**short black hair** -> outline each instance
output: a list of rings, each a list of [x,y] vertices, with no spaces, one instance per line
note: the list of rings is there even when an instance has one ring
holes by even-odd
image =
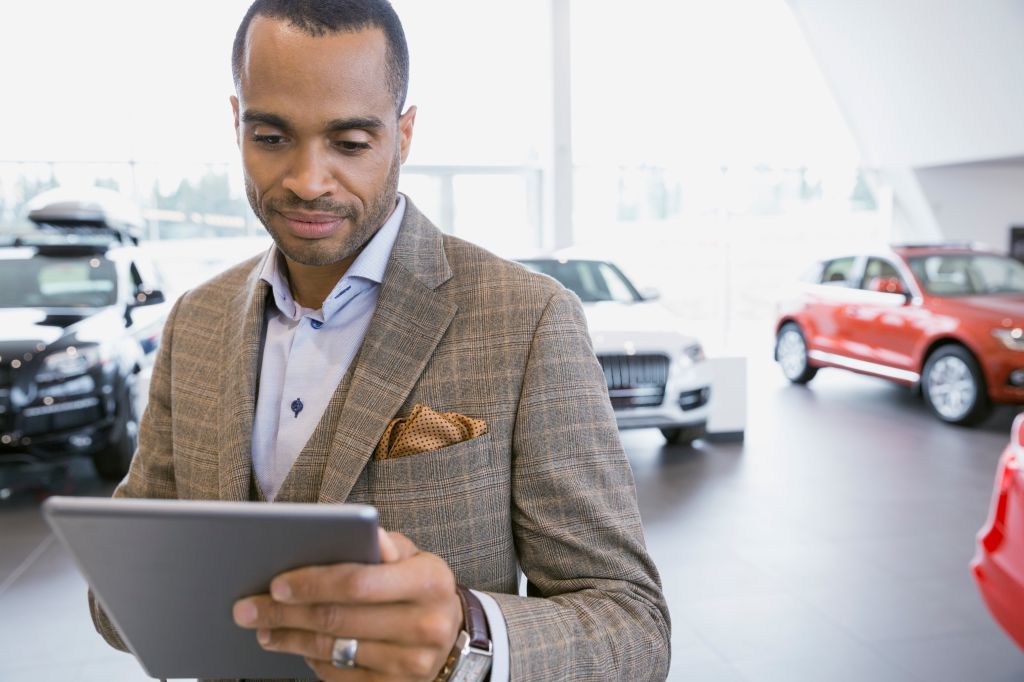
[[[408,90],[409,70],[409,54],[403,27],[396,13],[388,0],[255,0],[241,21],[235,36],[232,53],[232,71],[236,88],[240,87],[242,66],[246,45],[246,36],[252,19],[256,16],[264,16],[287,21],[297,28],[312,36],[319,37],[330,33],[353,32],[371,28],[378,28],[384,33],[387,43],[387,84],[395,99],[397,115],[401,115]]]

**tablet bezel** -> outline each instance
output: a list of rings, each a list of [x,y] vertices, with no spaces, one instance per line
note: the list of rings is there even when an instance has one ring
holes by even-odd
[[[238,597],[267,592],[270,580],[282,572],[303,566],[350,562],[379,563],[376,508],[364,504],[309,504],[175,500],[50,497],[43,505],[43,513],[58,539],[71,554],[98,601],[148,675],[161,678],[313,678],[313,672],[299,656],[265,651],[257,644],[254,632],[237,627],[231,619],[231,606]]]

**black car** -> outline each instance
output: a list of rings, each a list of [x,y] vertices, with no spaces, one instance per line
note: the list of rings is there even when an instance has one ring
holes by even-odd
[[[37,230],[0,244],[0,496],[33,484],[73,456],[90,456],[100,477],[117,481],[126,473],[136,446],[142,381],[149,370],[167,312],[155,274],[130,231],[110,220],[96,204],[75,205],[64,201],[33,212],[30,216],[37,224]]]

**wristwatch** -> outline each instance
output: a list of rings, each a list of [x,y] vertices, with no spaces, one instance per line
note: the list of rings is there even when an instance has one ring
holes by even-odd
[[[493,650],[485,612],[478,598],[466,587],[458,584],[457,591],[463,609],[464,629],[460,632],[444,666],[435,679],[435,682],[481,682],[486,679],[491,667]]]

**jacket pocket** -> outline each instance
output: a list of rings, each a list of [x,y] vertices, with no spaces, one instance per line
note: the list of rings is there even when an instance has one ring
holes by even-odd
[[[422,549],[439,554],[451,563],[460,561],[459,552],[486,553],[486,548],[507,551],[510,545],[510,470],[507,449],[501,447],[502,442],[489,434],[443,448],[397,458],[370,461],[365,471],[365,488],[361,487],[357,500],[377,507],[382,528],[403,532]]]

